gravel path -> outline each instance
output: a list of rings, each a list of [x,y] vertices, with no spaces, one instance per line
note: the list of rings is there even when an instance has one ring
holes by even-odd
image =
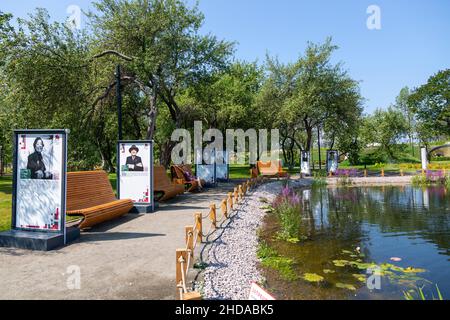
[[[265,213],[260,207],[266,204],[259,202],[259,198],[265,198],[272,201],[277,194],[281,191],[282,185],[282,181],[276,181],[265,184],[252,191],[250,196],[247,196],[240,208],[234,215],[225,228],[218,230],[218,233],[211,236],[217,238],[217,240],[205,246],[202,257],[208,266],[203,272],[203,284],[196,284],[203,293],[204,299],[225,300],[247,300],[249,295],[251,283],[261,281],[262,277],[258,269],[258,260],[256,254],[258,244],[257,229],[261,226]],[[298,187],[310,185],[311,181],[305,180],[291,180],[290,185]]]

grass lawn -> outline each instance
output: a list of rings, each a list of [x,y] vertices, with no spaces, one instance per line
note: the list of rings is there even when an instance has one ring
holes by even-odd
[[[10,230],[11,220],[11,214],[12,192],[12,177],[0,177],[0,231]]]

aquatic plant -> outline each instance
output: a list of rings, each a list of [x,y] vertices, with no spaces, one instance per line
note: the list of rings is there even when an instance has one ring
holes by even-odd
[[[257,252],[257,256],[260,260],[262,266],[275,270],[279,272],[282,279],[289,281],[294,281],[299,279],[299,276],[295,272],[293,268],[294,260],[279,255],[276,250],[272,248],[264,242],[260,242]]]
[[[324,280],[324,277],[320,276],[320,275],[313,273],[306,273],[303,275],[303,279],[309,282],[320,282]]]
[[[323,171],[314,171],[313,174],[313,187],[326,186],[327,184],[326,176],[327,177],[326,171],[322,170]]]
[[[277,236],[281,239],[288,240],[298,239],[298,235],[300,227],[301,221],[300,213],[301,211],[301,200],[298,194],[292,189],[288,187],[282,189],[281,193],[277,196],[272,204],[272,206],[279,222],[280,226],[280,230]],[[289,241],[292,242],[299,242],[297,241]]]
[[[347,290],[356,291],[356,290],[355,286],[351,285],[352,284],[337,283],[334,285],[338,288],[347,289]]]
[[[450,184],[450,177],[445,174],[444,170],[433,171],[431,170],[427,170],[426,173],[421,175],[417,175],[412,178],[412,182],[413,186],[428,186],[437,184],[444,185],[448,187]]]
[[[424,293],[423,288],[424,287],[417,287],[416,289],[412,289],[408,291],[403,291],[404,297],[407,300],[416,300],[415,297],[416,299],[415,294],[419,299],[420,300],[427,300]],[[432,294],[432,299],[435,300],[444,300],[442,295],[437,284],[436,283],[437,298],[434,297],[434,294]]]

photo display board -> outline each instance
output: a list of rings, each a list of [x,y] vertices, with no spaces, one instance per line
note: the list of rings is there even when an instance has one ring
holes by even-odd
[[[13,229],[55,232],[65,232],[65,222],[67,147],[67,131],[63,130],[15,130],[14,135],[13,207]]]
[[[216,173],[215,160],[216,162],[215,153],[215,149],[207,149],[203,151],[202,160],[203,164],[196,164],[196,177],[205,180],[206,184],[216,184]],[[199,154],[202,150],[197,150],[197,159],[200,159]]]
[[[310,165],[310,152],[306,151],[301,151],[301,173],[306,175],[310,175],[311,174]]]
[[[327,160],[327,172],[335,173],[338,168],[338,162],[339,160],[338,155],[338,151],[334,150],[327,150],[327,156],[326,154]]]
[[[131,199],[135,204],[150,205],[154,206],[153,187],[153,141],[119,141],[118,146],[118,182],[117,187],[119,199]]]

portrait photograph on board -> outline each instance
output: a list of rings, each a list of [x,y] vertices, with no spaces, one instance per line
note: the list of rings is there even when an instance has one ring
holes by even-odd
[[[63,159],[64,151],[63,135],[59,134],[24,133],[17,135],[17,144],[16,148],[17,152],[17,174],[16,178],[17,184],[15,227],[22,229],[29,229],[59,231],[61,227],[62,186],[61,175],[63,171],[64,161]]]

